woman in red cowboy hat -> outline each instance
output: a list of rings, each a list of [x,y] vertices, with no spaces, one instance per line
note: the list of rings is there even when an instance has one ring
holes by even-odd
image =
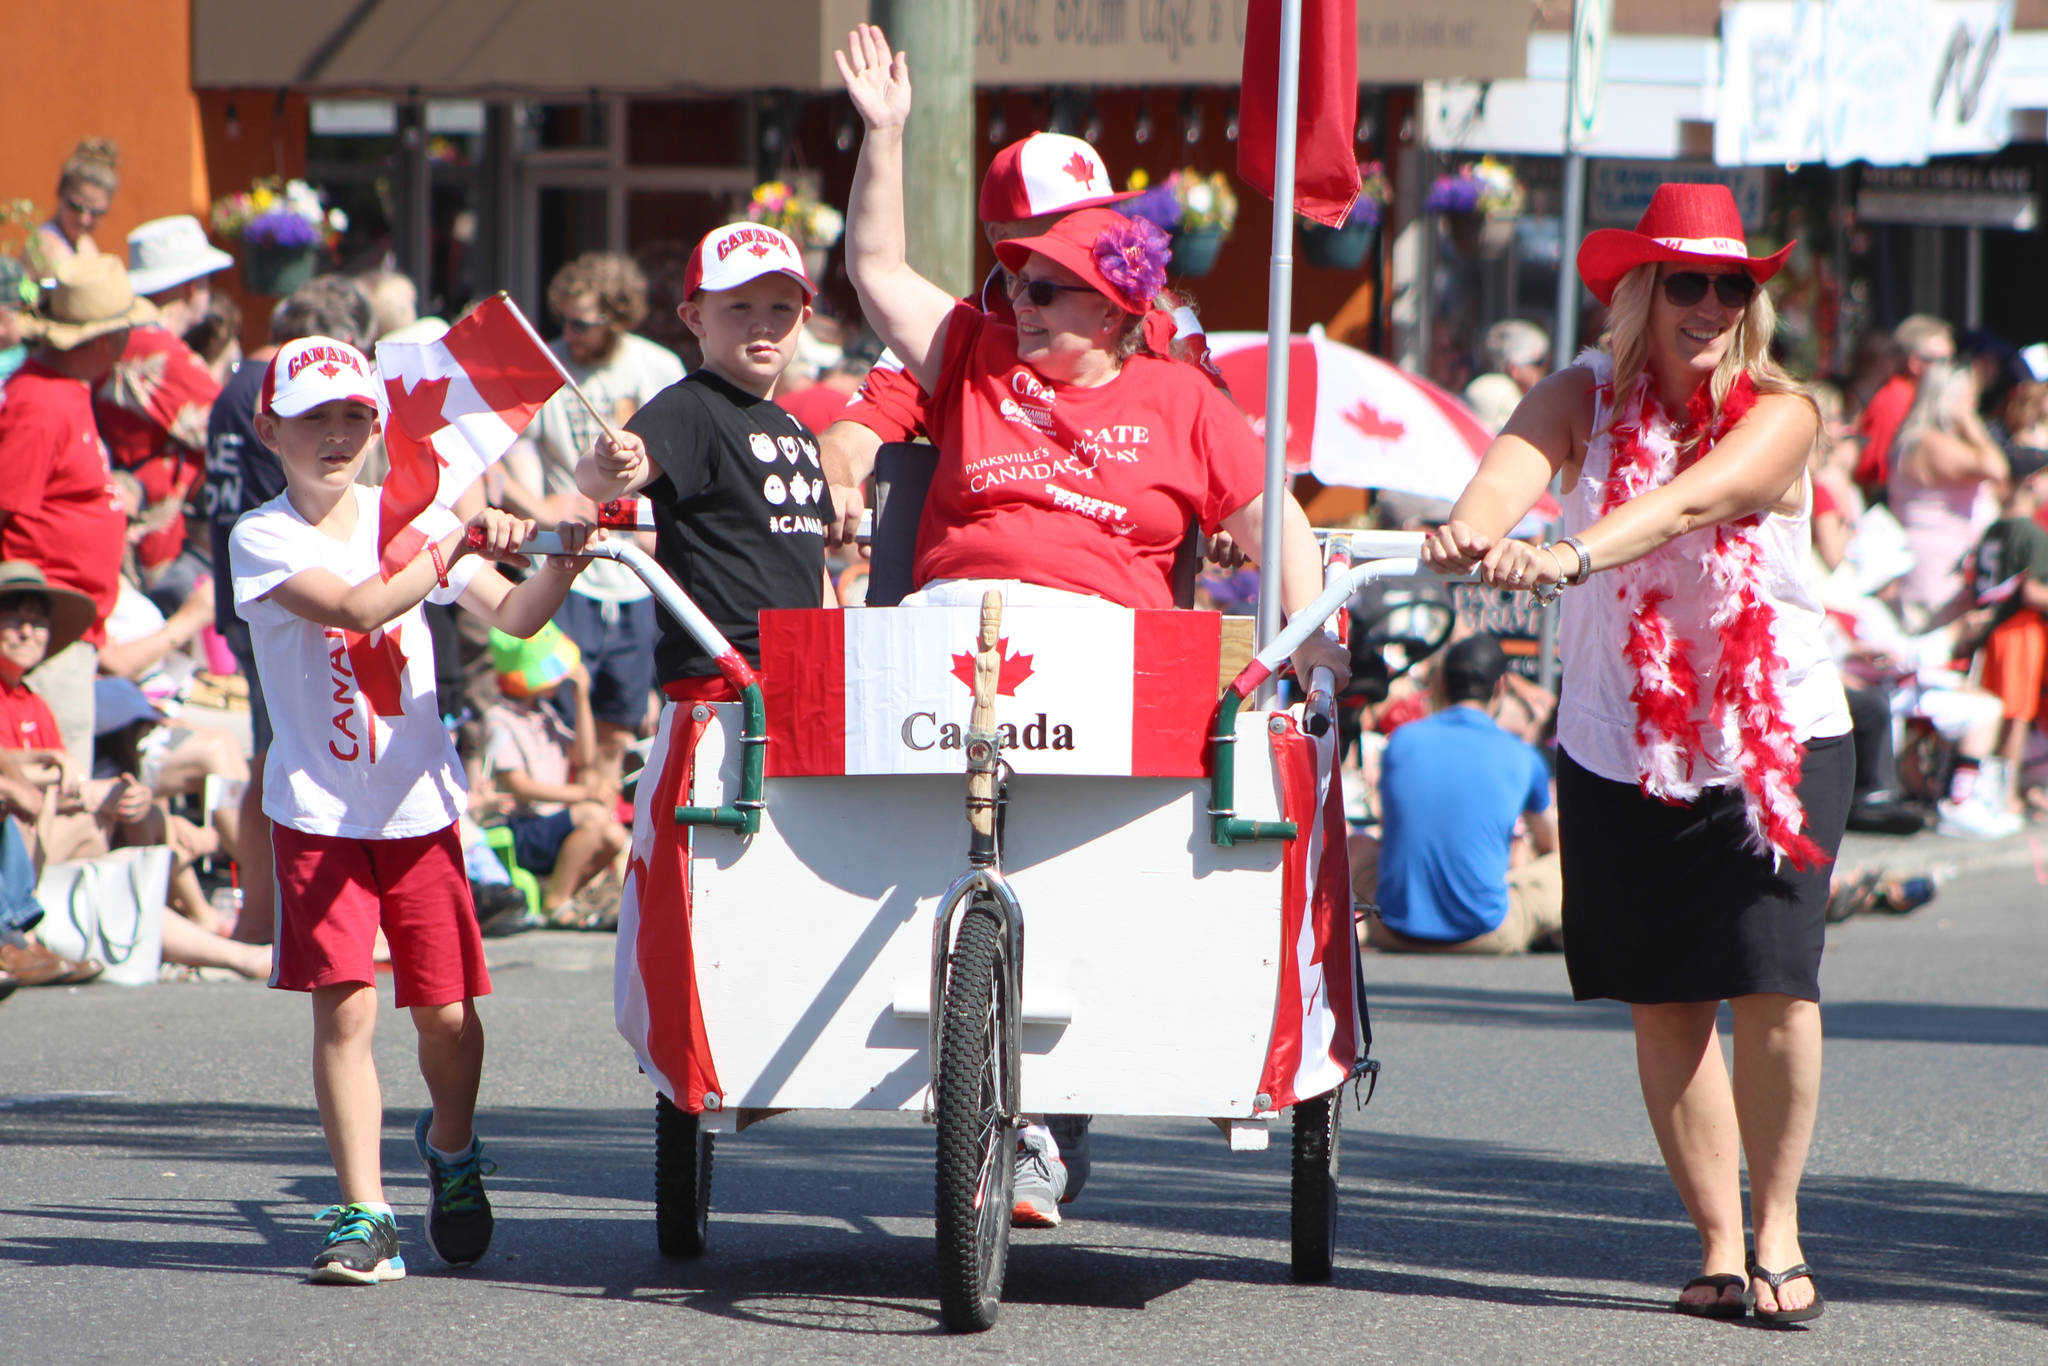
[[[1170,253],[1157,227],[1099,206],[1073,211],[1035,236],[1003,241],[996,252],[1010,279],[1015,325],[998,323],[918,274],[905,260],[901,138],[912,100],[906,62],[875,26],[861,25],[837,60],[866,130],[849,205],[848,268],[869,321],[932,400],[926,416],[941,458],[925,504],[912,567],[920,602],[979,601],[982,584],[1002,584],[1011,603],[1069,601],[1171,607],[1170,566],[1192,520],[1211,532],[1222,526],[1253,559],[1260,559],[1264,454],[1242,415],[1197,366],[1168,359],[1174,319],[1157,305]],[[1299,611],[1321,592],[1320,558],[1306,518],[1289,497],[1277,554],[1283,609]],[[1345,652],[1317,632],[1294,658],[1304,678],[1318,664],[1347,677]]]
[[[1634,231],[1598,230],[1580,248],[1579,275],[1610,311],[1603,343],[1529,392],[1423,556],[1442,573],[1477,571],[1486,584],[1563,596],[1559,636],[1565,682],[1557,721],[1566,954],[1575,996],[1631,1002],[1642,1091],[1665,1162],[1702,1239],[1701,1274],[1683,1288],[1676,1308],[1695,1315],[1800,1322],[1825,1307],[1801,1252],[1796,1194],[1814,1124],[1822,1053],[1818,980],[1828,876],[1851,796],[1850,720],[1810,579],[1808,454],[1820,432],[1815,404],[1768,355],[1776,316],[1763,289],[1789,252],[1751,256],[1732,195],[1721,185],[1663,184]],[[1554,476],[1564,481],[1566,537],[1540,547],[1506,537]],[[1715,1025],[1718,1001],[1731,1004],[1735,1069],[1724,1068]],[[1738,1153],[1748,1156],[1754,1260],[1746,1258]]]

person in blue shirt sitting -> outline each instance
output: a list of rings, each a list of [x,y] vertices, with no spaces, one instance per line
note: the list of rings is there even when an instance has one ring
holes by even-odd
[[[1507,688],[1508,659],[1493,635],[1467,637],[1448,648],[1438,665],[1444,708],[1426,718],[1400,727],[1389,738],[1382,761],[1380,788],[1383,818],[1376,893],[1378,917],[1367,921],[1367,944],[1380,950],[1516,954],[1561,931],[1561,887],[1549,768],[1537,750],[1496,723]],[[1517,821],[1525,822],[1532,857],[1514,866]]]

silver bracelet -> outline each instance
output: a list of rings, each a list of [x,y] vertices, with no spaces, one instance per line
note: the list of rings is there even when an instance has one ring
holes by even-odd
[[[1573,549],[1578,559],[1578,567],[1576,573],[1564,579],[1563,583],[1568,586],[1577,586],[1583,584],[1593,571],[1593,562],[1583,543],[1575,536],[1566,536],[1559,543]]]

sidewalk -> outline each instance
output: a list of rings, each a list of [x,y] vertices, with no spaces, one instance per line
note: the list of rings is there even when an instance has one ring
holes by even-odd
[[[1940,836],[1930,827],[1915,835],[1901,837],[1850,832],[1844,836],[1839,855],[1840,866],[1847,871],[1878,867],[1893,875],[1930,875],[1945,886],[1960,879],[2032,866],[2037,879],[2048,885],[2048,824],[2030,824],[2015,834],[1996,840],[1969,840]]]

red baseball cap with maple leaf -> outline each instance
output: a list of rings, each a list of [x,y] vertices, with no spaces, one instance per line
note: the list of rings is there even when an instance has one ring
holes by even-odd
[[[1135,196],[1138,191],[1116,192],[1101,156],[1086,140],[1064,134],[1040,132],[1007,146],[997,153],[981,185],[978,210],[981,222],[1012,222],[1042,215],[1110,205]]]
[[[692,298],[700,291],[729,291],[767,273],[779,272],[794,280],[803,290],[807,301],[817,293],[805,270],[801,252],[794,240],[782,231],[762,223],[742,221],[716,229],[704,237],[690,257],[684,277],[684,299]]]
[[[281,417],[297,417],[323,404],[339,400],[353,400],[377,407],[377,381],[375,369],[361,351],[343,340],[313,335],[284,345],[269,362],[262,383],[257,411]]]

